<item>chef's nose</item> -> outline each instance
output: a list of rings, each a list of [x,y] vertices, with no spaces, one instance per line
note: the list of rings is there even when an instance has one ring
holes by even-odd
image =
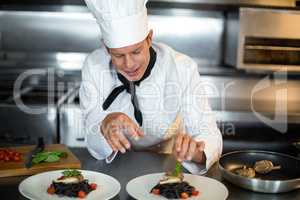
[[[125,55],[125,67],[128,69],[130,69],[134,67],[134,63],[132,57],[129,55]]]

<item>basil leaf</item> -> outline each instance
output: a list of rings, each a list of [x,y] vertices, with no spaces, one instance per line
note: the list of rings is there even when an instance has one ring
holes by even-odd
[[[37,164],[41,162],[55,162],[60,161],[58,160],[62,157],[67,157],[67,153],[66,152],[58,151],[43,151],[45,152],[40,152],[34,156],[34,157],[32,161],[33,164]]]
[[[180,162],[176,161],[176,165],[175,168],[172,173],[173,176],[179,176],[181,174],[182,170],[182,166]]]
[[[47,160],[46,158],[45,162],[56,162],[61,158],[55,154],[51,154],[49,156],[48,154]]]
[[[38,154],[35,156],[34,157],[32,160],[32,163],[37,164],[47,159],[48,155],[44,154]]]

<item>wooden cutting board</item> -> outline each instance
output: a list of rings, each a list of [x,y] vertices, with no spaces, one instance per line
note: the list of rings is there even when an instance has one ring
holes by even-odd
[[[67,153],[68,154],[66,158],[61,158],[58,162],[48,163],[41,163],[34,165],[32,165],[32,167],[28,169],[25,167],[25,163],[26,157],[30,151],[34,149],[35,145],[27,146],[13,147],[9,147],[9,149],[17,151],[21,153],[22,153],[22,160],[19,162],[10,161],[8,162],[0,161],[0,177],[18,176],[25,175],[31,175],[42,172],[61,169],[71,168],[75,168],[79,169],[81,168],[81,164],[79,160],[65,145],[61,144],[53,144],[49,145],[45,145],[45,151],[62,151]]]

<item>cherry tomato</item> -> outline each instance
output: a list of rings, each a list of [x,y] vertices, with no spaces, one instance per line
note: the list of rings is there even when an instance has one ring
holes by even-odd
[[[160,190],[158,189],[153,189],[152,192],[153,194],[158,195],[160,194]]]
[[[182,199],[186,199],[190,197],[189,196],[188,193],[184,192],[182,192],[180,196]]]
[[[55,188],[53,186],[50,186],[49,188],[48,186],[47,193],[53,195],[55,192]]]
[[[14,161],[20,161],[22,159],[20,157],[15,155],[13,158]]]
[[[199,195],[199,191],[195,190],[192,191],[192,196],[198,196]]]
[[[15,152],[15,156],[21,156],[21,153],[19,152]]]
[[[96,183],[92,183],[91,182],[90,187],[92,190],[96,190],[97,186],[97,184]]]
[[[4,162],[11,161],[20,161],[21,159],[21,153],[13,150],[7,149],[1,149],[0,152],[0,161],[6,161]]]
[[[8,155],[5,155],[4,157],[4,161],[10,161],[10,159]]]
[[[78,193],[78,197],[81,198],[85,198],[86,194],[84,191],[80,190]]]

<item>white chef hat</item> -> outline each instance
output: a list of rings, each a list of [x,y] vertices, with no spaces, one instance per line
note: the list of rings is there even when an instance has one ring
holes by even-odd
[[[135,44],[144,40],[149,32],[148,27],[147,11],[146,6],[147,0],[85,0],[86,4],[93,14],[97,21],[100,27],[105,45],[110,48],[118,48],[127,46]]]

